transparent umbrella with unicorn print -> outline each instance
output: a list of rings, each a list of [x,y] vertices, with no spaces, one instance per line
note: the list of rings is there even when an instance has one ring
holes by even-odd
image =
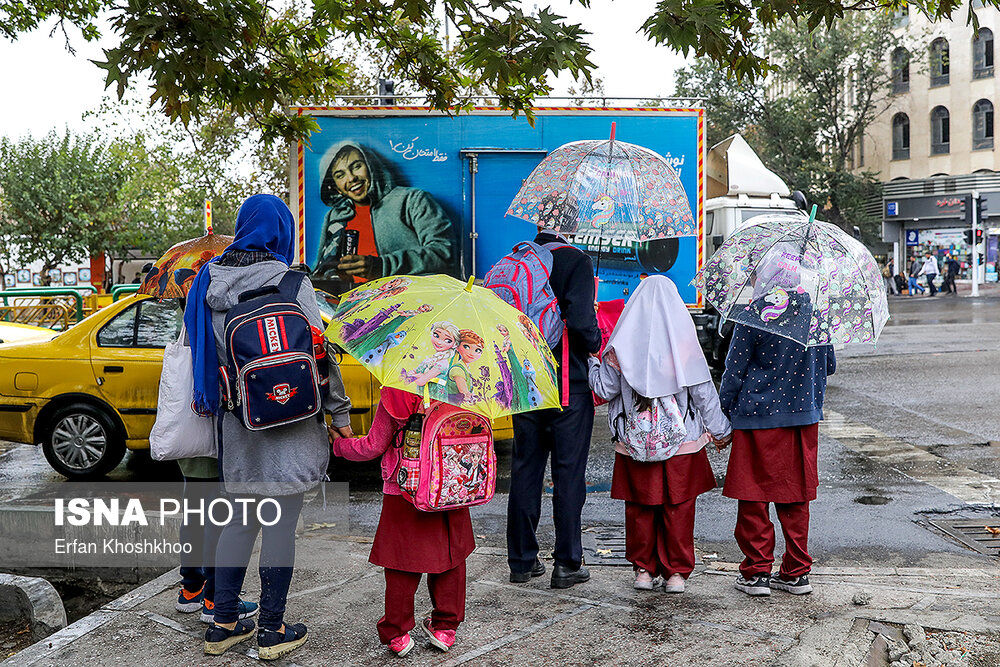
[[[709,260],[695,279],[696,286],[725,319],[789,338],[805,346],[863,344],[874,345],[889,317],[884,281],[874,258],[864,245],[832,224],[816,221],[814,206],[812,215],[795,220],[789,216],[763,215],[753,218],[750,224],[733,234]]]

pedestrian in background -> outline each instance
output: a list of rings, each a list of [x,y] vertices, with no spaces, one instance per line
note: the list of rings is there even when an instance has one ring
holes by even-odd
[[[894,260],[889,259],[882,269],[882,273],[887,293],[893,295],[898,294],[894,279]]]
[[[642,281],[627,303],[605,349],[603,362],[592,356],[589,362],[589,381],[597,397],[609,401],[608,422],[615,439],[615,458],[611,497],[625,502],[625,557],[633,564],[636,590],[652,590],[662,579],[667,593],[682,593],[695,564],[694,539],[695,499],[715,486],[715,479],[705,448],[710,439],[722,450],[731,440],[731,427],[720,406],[719,399],[691,317],[673,282],[665,276],[654,275]],[[686,435],[676,449],[649,457],[650,444],[657,445],[663,441],[659,420],[664,412],[658,399],[675,402]]]
[[[395,477],[400,458],[400,448],[393,446],[411,415],[418,411],[421,399],[413,394],[384,386],[369,434],[362,438],[337,438],[332,441],[333,454],[354,461],[366,461],[380,456],[383,485],[382,509],[369,560],[373,564],[384,568],[385,586],[385,610],[377,625],[379,640],[400,657],[407,655],[416,644],[409,633],[415,626],[414,597],[424,572],[427,576],[433,611],[421,622],[421,628],[435,647],[446,652],[454,645],[457,627],[464,620],[466,593],[466,560],[476,546],[468,507],[438,512],[422,512],[404,498]]]
[[[931,251],[928,251],[925,256],[920,275],[926,276],[927,285],[930,291],[930,296],[936,296],[937,290],[934,281],[937,277],[939,270],[938,263],[936,258]]]
[[[955,281],[960,271],[960,265],[951,254],[947,254],[945,260],[945,278],[942,287],[943,291],[953,294],[957,294],[957,287]]]
[[[909,295],[913,296],[919,291],[922,295],[925,291],[925,288],[919,284],[918,279],[921,274],[923,266],[923,262],[921,262],[917,255],[914,255],[910,264],[909,270],[908,283]]]
[[[588,355],[599,351],[602,341],[595,309],[595,280],[592,262],[588,256],[551,230],[541,229],[533,242],[540,245],[563,243],[552,249],[552,269],[549,279],[567,329],[569,397],[565,397],[560,382],[560,395],[567,407],[522,413],[513,415],[514,442],[511,465],[511,485],[508,502],[507,525],[508,562],[511,583],[523,583],[544,574],[545,568],[538,558],[539,547],[536,535],[541,509],[542,488],[547,460],[551,452],[553,518],[555,526],[554,564],[550,585],[554,588],[565,588],[587,581],[590,575],[583,563],[581,516],[586,497],[585,475],[595,412],[587,374]],[[556,359],[561,359],[563,341],[552,350]]]
[[[745,557],[734,587],[750,596],[767,596],[774,587],[797,595],[813,590],[807,578],[813,562],[808,553],[809,502],[816,499],[818,434],[827,379],[835,370],[836,362],[832,345],[803,347],[800,343],[737,323],[734,330],[720,390],[720,402],[734,429],[723,495],[739,500],[735,537]],[[773,503],[784,534],[785,551],[779,572],[772,577],[775,536],[769,513],[769,503]]]

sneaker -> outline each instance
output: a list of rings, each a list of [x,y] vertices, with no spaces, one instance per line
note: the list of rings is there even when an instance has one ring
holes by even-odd
[[[750,596],[770,596],[770,575],[766,574],[762,574],[746,578],[740,574],[734,584],[736,589],[741,591]]]
[[[183,613],[193,613],[202,609],[202,603],[204,599],[204,585],[200,590],[194,593],[188,591],[182,587],[179,592],[175,607],[176,610]]]
[[[207,655],[221,655],[234,645],[250,638],[253,634],[255,627],[254,622],[250,620],[239,620],[233,630],[227,629],[213,624],[205,631],[204,652]]]
[[[535,563],[529,572],[517,572],[511,571],[509,579],[511,583],[526,583],[532,578],[538,577],[544,575],[546,570],[545,566],[536,558]]]
[[[653,590],[656,582],[653,576],[647,571],[644,569],[640,568],[636,570],[633,588],[637,590]]]
[[[389,645],[390,650],[399,657],[404,657],[414,648],[415,644],[409,633],[407,633],[390,640]]]
[[[455,641],[455,630],[436,630],[433,628],[431,618],[427,617],[422,621],[422,629],[428,637],[432,645],[444,652],[448,652]]]
[[[256,603],[245,601],[241,599],[238,602],[239,619],[245,619],[254,616],[258,611],[258,606]],[[203,600],[200,619],[204,623],[210,624],[214,622],[214,613],[215,606],[213,602],[207,600]]]
[[[795,595],[802,595],[811,593],[813,589],[806,575],[801,575],[797,577],[787,577],[779,572],[779,574],[771,578],[770,583],[770,587],[785,591]]]
[[[261,660],[272,660],[277,659],[289,653],[304,644],[307,638],[307,628],[302,622],[291,625],[285,624],[284,633],[274,630],[260,629],[257,636],[258,642],[258,655]]]
[[[680,575],[675,573],[668,578],[664,584],[664,593],[679,594],[685,592],[685,579]]]
[[[561,589],[569,588],[576,584],[587,582],[590,578],[589,570],[582,565],[575,570],[557,562],[553,568],[550,584],[550,588]]]

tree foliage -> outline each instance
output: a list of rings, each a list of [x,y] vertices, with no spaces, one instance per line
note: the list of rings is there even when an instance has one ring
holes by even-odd
[[[106,51],[101,66],[120,97],[135,79],[153,82],[152,103],[172,120],[192,121],[217,108],[227,109],[260,127],[267,138],[306,138],[316,125],[310,118],[286,114],[287,106],[335,96],[349,79],[357,54],[375,53],[380,75],[408,82],[436,109],[462,109],[484,94],[497,98],[500,105],[530,116],[533,99],[550,91],[550,78],[565,71],[588,82],[594,69],[586,30],[547,8],[527,12],[520,0],[287,0],[276,5],[264,0],[0,0],[0,34],[12,38],[51,19],[79,27],[87,40],[98,37],[95,19],[100,14],[109,16],[119,43]],[[959,0],[784,0],[660,0],[641,30],[651,41],[706,59],[741,80],[760,79],[778,64],[764,46],[765,36],[778,25],[795,24],[800,32],[831,28],[847,17],[885,18],[888,12],[907,7],[936,19],[959,17]],[[457,33],[450,53],[439,38],[439,17],[445,14]],[[976,22],[971,2],[965,20]],[[1000,0],[985,0],[985,4],[1000,6]],[[570,0],[587,7],[590,0]]]
[[[903,38],[893,33],[890,16],[855,15],[838,22],[829,29],[809,32],[788,22],[777,26],[762,37],[776,68],[760,86],[738,78],[702,58],[677,73],[677,94],[706,97],[708,138],[711,145],[739,131],[756,150],[764,162],[794,189],[799,189],[820,206],[824,218],[848,229],[857,224],[869,241],[876,238],[877,221],[865,213],[865,201],[879,194],[880,187],[875,174],[855,170],[853,160],[864,132],[889,105],[891,94],[891,74],[887,59],[892,50],[901,44],[915,51],[915,44],[903,44]]]

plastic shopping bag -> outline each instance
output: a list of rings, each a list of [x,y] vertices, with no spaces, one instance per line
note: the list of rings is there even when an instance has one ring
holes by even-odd
[[[156,419],[149,436],[151,455],[154,460],[160,461],[207,456],[217,457],[215,418],[202,416],[193,410],[193,368],[190,348],[187,343],[186,332],[182,326],[178,341],[166,344],[160,381]]]

